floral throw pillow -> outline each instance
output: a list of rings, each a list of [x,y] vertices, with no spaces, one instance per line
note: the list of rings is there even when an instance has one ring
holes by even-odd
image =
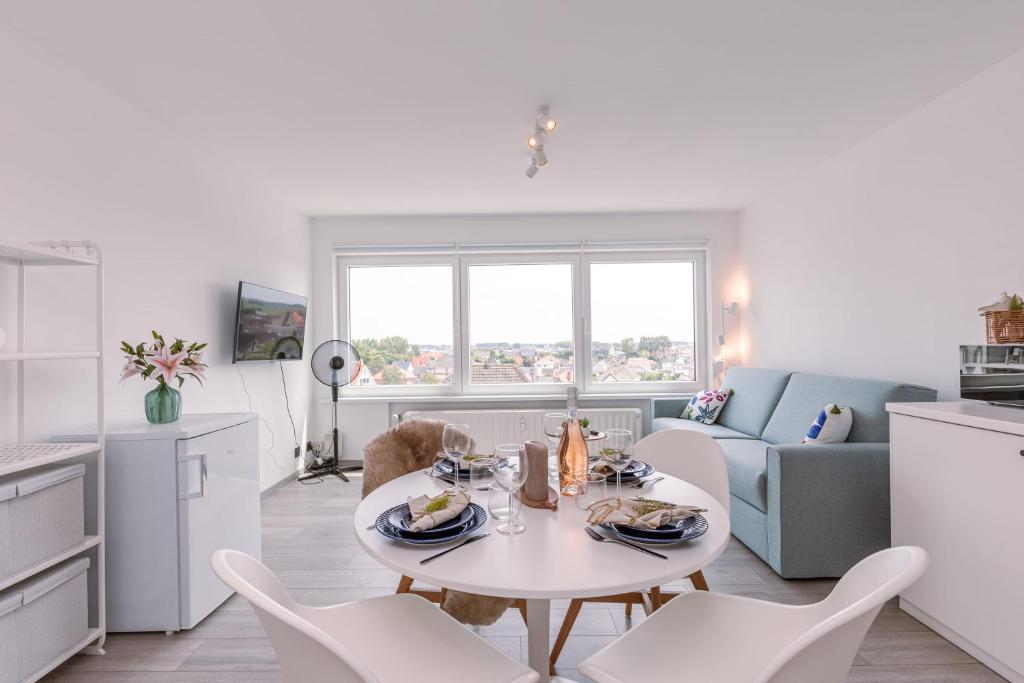
[[[680,415],[681,419],[688,419],[709,425],[715,423],[727,401],[734,391],[728,388],[721,389],[713,389],[701,392],[693,396]]]

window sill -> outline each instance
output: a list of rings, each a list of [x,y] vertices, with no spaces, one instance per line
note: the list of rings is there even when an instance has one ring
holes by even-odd
[[[384,396],[376,396],[364,395],[339,397],[339,403],[422,403],[426,404],[467,403],[546,402],[563,405],[567,399],[564,395],[554,394],[466,395],[399,395],[391,394]],[[680,398],[692,396],[692,392],[648,393],[627,393],[617,394],[599,393],[583,394],[579,396],[580,401],[593,402],[608,402],[628,400],[648,400],[658,398]],[[331,398],[319,398],[320,404],[332,404]]]

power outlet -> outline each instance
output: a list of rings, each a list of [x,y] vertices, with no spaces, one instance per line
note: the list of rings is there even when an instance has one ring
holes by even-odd
[[[294,458],[300,458],[301,456],[301,450],[299,446],[294,447]]]

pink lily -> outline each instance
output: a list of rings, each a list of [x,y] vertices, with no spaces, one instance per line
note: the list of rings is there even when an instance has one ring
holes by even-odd
[[[205,372],[206,366],[202,364],[200,356],[197,354],[192,357],[190,361],[183,365],[183,371],[194,375],[199,380],[205,379]]]
[[[171,382],[175,377],[187,353],[183,351],[174,354],[170,354],[168,346],[163,346],[149,358],[150,363],[156,367],[155,374],[163,378],[165,382]]]
[[[141,373],[144,369],[134,363],[136,362],[129,360],[122,370],[120,381],[122,382],[126,379]]]

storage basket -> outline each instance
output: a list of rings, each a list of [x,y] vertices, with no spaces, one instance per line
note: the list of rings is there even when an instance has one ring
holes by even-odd
[[[82,463],[38,468],[0,480],[0,579],[10,576],[59,554],[84,542],[84,481],[85,467]]]
[[[988,344],[1024,343],[1024,311],[989,311],[985,313],[986,327],[986,340]]]
[[[90,565],[89,559],[84,557],[66,562],[36,577],[17,586],[23,597],[22,607],[14,612],[17,632],[18,668],[21,680],[27,678],[76,645],[88,635],[88,604],[87,571]]]

